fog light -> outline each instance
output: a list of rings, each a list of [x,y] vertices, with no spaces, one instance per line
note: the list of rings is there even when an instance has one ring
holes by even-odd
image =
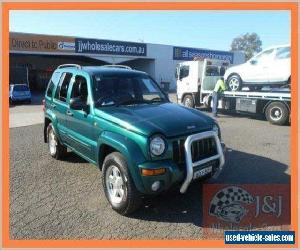
[[[160,183],[161,185],[160,181],[155,181],[155,183],[154,181],[151,187],[151,188],[153,191],[157,191],[160,187]]]

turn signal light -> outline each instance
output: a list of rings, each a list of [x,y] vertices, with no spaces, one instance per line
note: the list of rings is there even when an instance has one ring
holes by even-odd
[[[158,169],[142,169],[142,175],[145,176],[152,176],[164,174],[166,171],[166,169],[164,168],[160,168]]]

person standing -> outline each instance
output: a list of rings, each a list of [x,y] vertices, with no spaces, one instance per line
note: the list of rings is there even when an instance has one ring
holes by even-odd
[[[217,82],[214,88],[212,95],[212,99],[213,103],[212,112],[214,117],[218,117],[217,113],[218,101],[221,96],[222,93],[226,90],[226,86],[224,81],[224,77],[220,77]]]

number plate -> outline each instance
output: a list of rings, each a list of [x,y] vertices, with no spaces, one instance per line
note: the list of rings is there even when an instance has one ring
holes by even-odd
[[[212,166],[211,166],[195,171],[193,175],[193,179],[196,179],[204,176],[212,172]]]

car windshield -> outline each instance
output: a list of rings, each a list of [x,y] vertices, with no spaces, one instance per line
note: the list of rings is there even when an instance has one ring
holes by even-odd
[[[15,85],[13,88],[14,91],[29,91],[29,90],[28,86],[24,85]]]
[[[168,101],[164,94],[157,85],[152,79],[145,75],[137,75],[131,76],[125,75],[103,76],[98,76],[94,76],[92,91],[93,91],[93,97],[95,102],[95,106],[108,106],[117,105],[115,106],[124,105],[151,104],[159,102],[164,102]]]

